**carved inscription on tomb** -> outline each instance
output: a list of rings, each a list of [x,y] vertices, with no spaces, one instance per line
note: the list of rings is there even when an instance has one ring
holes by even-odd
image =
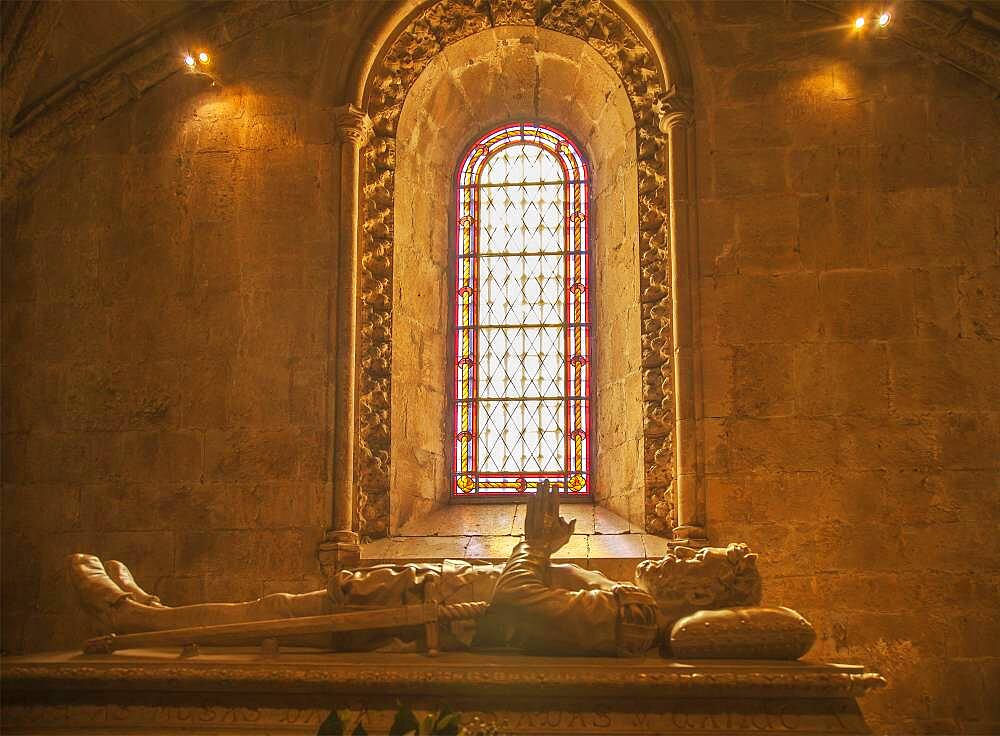
[[[535,25],[577,37],[596,49],[620,77],[635,114],[638,176],[641,344],[643,383],[645,496],[646,526],[650,532],[665,534],[676,525],[672,490],[674,414],[669,236],[667,198],[666,134],[661,132],[656,111],[662,110],[668,92],[654,52],[648,48],[616,11],[599,0],[439,0],[411,18],[377,64],[368,81],[368,109],[375,135],[362,154],[362,225],[359,409],[356,506],[361,534],[376,538],[388,533],[390,432],[393,235],[396,129],[406,95],[422,71],[445,46],[487,28],[504,25]]]
[[[563,733],[586,734],[617,733],[704,734],[763,733],[857,733],[865,731],[856,703],[847,699],[738,698],[721,700],[705,699],[655,702],[655,710],[647,710],[649,703],[624,700],[594,703],[586,711],[551,703],[544,708],[533,702],[511,702],[502,709],[491,709],[487,703],[456,702],[448,706],[461,714],[461,724],[474,728],[495,728],[501,733]],[[139,704],[133,703],[7,705],[4,710],[5,726],[21,730],[89,729],[88,733],[117,732],[130,727],[180,733],[209,729],[214,733],[280,732],[314,734],[334,710],[350,734],[359,724],[369,733],[387,733],[399,709],[393,704],[368,704],[359,700],[332,703],[332,707],[236,707],[211,704],[206,694],[206,705]],[[420,720],[444,707],[443,703],[425,701],[405,703]]]

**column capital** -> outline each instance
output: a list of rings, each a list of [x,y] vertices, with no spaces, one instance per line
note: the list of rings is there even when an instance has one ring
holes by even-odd
[[[654,104],[654,111],[658,118],[659,130],[664,133],[669,133],[671,129],[677,126],[690,126],[693,122],[693,100],[690,93],[673,85],[667,93]]]
[[[370,138],[372,131],[372,123],[368,114],[349,103],[333,109],[335,127],[339,138],[343,142],[353,142],[359,147],[364,146]]]
[[[331,529],[326,531],[324,538],[318,545],[317,555],[322,573],[328,578],[343,569],[355,568],[359,566],[361,550],[358,535],[350,530],[335,530]]]

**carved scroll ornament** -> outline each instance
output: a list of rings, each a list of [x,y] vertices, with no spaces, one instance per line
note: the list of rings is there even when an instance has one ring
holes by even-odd
[[[373,138],[362,154],[362,256],[360,280],[359,390],[359,425],[356,479],[359,532],[371,538],[388,534],[389,487],[394,176],[396,168],[396,129],[407,92],[430,61],[448,45],[490,27],[506,25],[535,25],[582,39],[599,52],[621,79],[635,115],[638,176],[640,285],[644,423],[644,446],[646,529],[664,535],[675,526],[675,506],[672,492],[674,419],[669,237],[667,199],[666,133],[660,130],[660,112],[669,97],[656,57],[615,10],[599,0],[440,0],[413,17],[392,43],[368,80],[368,109],[373,125]]]

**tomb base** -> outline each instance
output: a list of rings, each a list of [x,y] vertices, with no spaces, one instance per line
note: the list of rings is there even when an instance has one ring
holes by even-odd
[[[125,650],[108,656],[64,653],[4,658],[2,663],[3,733],[172,734],[316,734],[323,723],[338,721],[347,735],[360,723],[368,734],[387,734],[402,705],[420,718],[444,710],[457,713],[472,733],[524,734],[555,733],[588,734],[870,734],[855,699],[885,681],[860,666],[800,662],[526,657],[521,655],[447,653],[435,658],[414,654],[365,653],[355,654],[284,650],[276,656],[262,656],[259,651],[202,648],[196,657],[179,658],[177,650]]]

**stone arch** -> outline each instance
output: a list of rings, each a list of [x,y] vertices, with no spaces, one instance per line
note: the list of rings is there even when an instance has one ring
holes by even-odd
[[[391,379],[391,436],[407,438],[390,446],[390,530],[395,530],[412,515],[448,501],[448,478],[451,442],[449,404],[451,319],[450,300],[454,173],[471,137],[514,120],[544,121],[569,134],[584,150],[592,168],[592,210],[591,245],[594,259],[595,331],[595,501],[641,524],[643,520],[642,406],[639,302],[637,163],[633,116],[629,100],[616,74],[595,50],[580,40],[544,28],[511,26],[484,30],[452,44],[426,67],[407,95],[398,123],[393,224],[393,345]],[[615,360],[600,360],[601,352],[616,355]]]
[[[677,50],[672,34],[656,32],[665,25],[661,16],[649,18],[602,0],[440,0],[428,3],[410,3],[376,21],[371,49],[355,66],[353,93],[358,106],[348,105],[348,114],[369,115],[372,138],[359,155],[360,207],[349,225],[357,230],[348,236],[357,254],[351,269],[357,291],[357,326],[350,354],[358,376],[350,380],[354,401],[347,426],[338,418],[338,431],[352,436],[338,441],[337,458],[349,461],[347,488],[338,492],[338,504],[357,509],[353,525],[368,537],[388,533],[390,488],[392,367],[391,343],[393,306],[394,210],[398,127],[405,100],[420,75],[437,56],[453,44],[476,33],[506,26],[535,27],[577,38],[598,52],[618,77],[632,107],[637,161],[638,243],[642,371],[644,523],[651,532],[666,533],[679,524],[683,536],[701,537],[701,495],[697,489],[697,433],[694,425],[693,354],[682,354],[691,344],[693,261],[687,254],[693,222],[688,186],[690,90],[671,81],[661,55]],[[681,236],[685,241],[683,284],[678,288],[677,249],[669,246]],[[678,340],[677,307],[687,322]],[[691,479],[682,493],[678,473]],[[684,64],[678,81],[691,79]],[[679,201],[685,212],[672,212]],[[685,166],[679,175],[674,160]],[[679,453],[681,439],[688,453]]]

